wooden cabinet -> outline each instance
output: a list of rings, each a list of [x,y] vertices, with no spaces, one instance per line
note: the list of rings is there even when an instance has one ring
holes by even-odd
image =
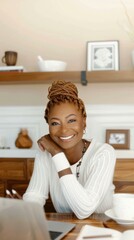
[[[34,159],[30,158],[0,158],[0,197],[6,197],[6,192],[5,194],[6,189],[10,190],[15,189],[21,195],[23,195],[27,188],[30,179],[32,174],[34,163]],[[114,176],[114,183],[116,187],[116,192],[134,193],[134,159],[117,159]],[[55,210],[53,206],[50,198],[49,198],[46,203],[45,208],[46,212],[54,212]]]
[[[22,196],[25,192],[28,186],[33,170],[34,163],[34,159],[30,158],[0,158],[0,197],[5,197],[6,195],[6,190],[7,188],[10,192],[13,188],[14,189]],[[46,201],[45,210],[47,212],[55,212],[55,210],[53,206],[50,198]]]
[[[27,177],[28,181],[29,181],[32,175],[34,164],[34,160],[32,159],[28,159],[27,164]]]
[[[0,158],[0,192],[1,196],[5,196],[6,195],[5,190],[7,189],[11,191],[13,189],[17,190],[21,195],[24,193],[28,185],[30,178],[33,169],[34,159],[20,158]]]
[[[116,187],[116,192],[130,193],[134,193],[134,159],[117,159],[115,170],[114,179],[114,183]]]
[[[0,197],[2,197],[6,194],[5,193],[6,186],[4,181],[0,180]]]
[[[2,158],[4,159],[0,159],[0,179],[7,180],[27,180],[27,171],[26,173],[27,167],[27,161],[29,160],[25,159],[24,160],[22,159],[18,159]]]

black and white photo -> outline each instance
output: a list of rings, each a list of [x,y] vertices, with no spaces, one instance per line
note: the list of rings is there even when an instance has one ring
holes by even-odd
[[[87,71],[107,70],[119,70],[119,42],[117,41],[99,41],[95,42],[88,42],[87,45]]]

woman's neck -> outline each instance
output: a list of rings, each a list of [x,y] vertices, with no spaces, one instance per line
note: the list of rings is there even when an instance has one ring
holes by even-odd
[[[70,164],[72,165],[76,163],[81,159],[83,155],[83,150],[85,154],[85,152],[87,149],[90,143],[87,141],[83,139],[77,144],[77,145],[70,149],[65,150],[64,152]]]

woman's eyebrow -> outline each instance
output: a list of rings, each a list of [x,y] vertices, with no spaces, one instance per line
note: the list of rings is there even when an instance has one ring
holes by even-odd
[[[68,118],[73,116],[74,117],[75,116],[76,118],[76,114],[70,114],[67,116],[66,117],[67,120]],[[53,121],[51,120],[60,120],[60,118],[56,117],[53,117],[49,120]]]
[[[55,117],[53,117],[49,119],[52,121],[53,120],[59,120],[59,118]]]
[[[76,117],[76,114],[69,114],[66,118],[73,117],[71,116],[75,117],[74,116]]]

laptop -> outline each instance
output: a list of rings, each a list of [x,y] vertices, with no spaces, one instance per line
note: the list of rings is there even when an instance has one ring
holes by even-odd
[[[38,203],[31,202],[27,202],[18,199],[0,198],[0,240],[55,240],[59,240],[63,238],[67,233],[73,229],[76,225],[68,222],[53,221],[49,221],[47,220],[45,215],[44,210]]]

